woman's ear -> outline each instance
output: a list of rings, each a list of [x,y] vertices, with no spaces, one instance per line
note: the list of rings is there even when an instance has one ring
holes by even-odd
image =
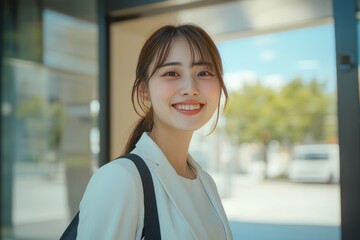
[[[146,103],[149,102],[150,102],[150,96],[149,92],[148,87],[145,83],[141,83],[139,87],[139,90],[141,91],[139,91],[142,101]]]

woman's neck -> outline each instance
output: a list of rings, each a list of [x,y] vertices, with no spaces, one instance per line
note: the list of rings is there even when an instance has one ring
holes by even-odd
[[[179,175],[183,177],[191,179],[195,179],[196,175],[193,170],[189,166],[187,161],[188,157],[188,153],[189,147],[193,132],[189,132],[174,130],[167,129],[167,130],[162,129],[161,131],[155,127],[150,133],[150,136],[157,144],[163,152],[177,173]]]

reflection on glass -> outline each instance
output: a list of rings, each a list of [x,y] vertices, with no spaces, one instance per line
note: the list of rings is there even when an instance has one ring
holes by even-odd
[[[201,130],[197,135],[192,146],[194,155],[203,156],[204,165],[214,176],[236,236],[246,236],[249,226],[240,228],[238,223],[280,224],[283,228],[269,230],[269,234],[284,230],[286,225],[292,224],[299,227],[292,230],[305,233],[316,234],[303,226],[315,225],[319,234],[327,239],[340,239],[340,227],[339,158],[337,139],[336,104],[336,79],[335,52],[333,26],[329,24],[299,29],[219,42],[218,46],[224,62],[225,79],[230,95],[229,104],[215,133],[204,140],[203,136],[208,132]],[[248,239],[256,239],[257,233],[249,233]]]
[[[6,158],[7,171],[11,172],[5,184],[11,194],[2,195],[2,202],[6,202],[7,215],[2,215],[2,228],[6,225],[6,231],[2,231],[1,239],[58,239],[70,219],[78,209],[79,202],[92,171],[97,165],[97,160],[99,149],[98,141],[97,122],[99,107],[97,100],[97,58],[96,25],[50,10],[41,11],[43,22],[41,48],[43,62],[37,62],[21,59],[22,54],[10,55],[11,49],[5,49],[4,74],[2,85],[12,101],[1,103],[2,113],[12,117],[11,123],[4,121],[2,128],[8,131],[2,131],[2,137],[9,145],[3,153],[2,160]],[[11,28],[6,36],[17,36],[26,40],[26,35]],[[15,38],[8,38],[6,46],[16,45]],[[29,23],[20,21],[18,24],[22,27]]]

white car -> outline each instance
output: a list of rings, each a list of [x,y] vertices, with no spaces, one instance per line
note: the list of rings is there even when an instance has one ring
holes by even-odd
[[[295,182],[315,182],[328,183],[332,182],[335,183],[339,182],[340,169],[339,164],[339,148],[337,144],[319,144],[315,145],[299,145],[294,147],[293,154],[293,158],[289,164],[288,175],[289,180]]]

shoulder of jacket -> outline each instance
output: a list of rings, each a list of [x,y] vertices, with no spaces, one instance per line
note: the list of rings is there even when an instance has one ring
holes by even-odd
[[[113,181],[122,183],[125,179],[127,183],[132,182],[137,182],[140,178],[136,167],[133,162],[127,159],[123,158],[118,158],[120,159],[113,160],[110,162],[102,166],[94,172],[93,176],[92,176],[90,181],[98,180],[100,179],[104,181]]]
[[[206,171],[204,170],[200,170],[201,174],[201,178],[209,183],[210,183],[211,186],[215,189],[217,189],[217,186],[215,181],[211,175]]]

